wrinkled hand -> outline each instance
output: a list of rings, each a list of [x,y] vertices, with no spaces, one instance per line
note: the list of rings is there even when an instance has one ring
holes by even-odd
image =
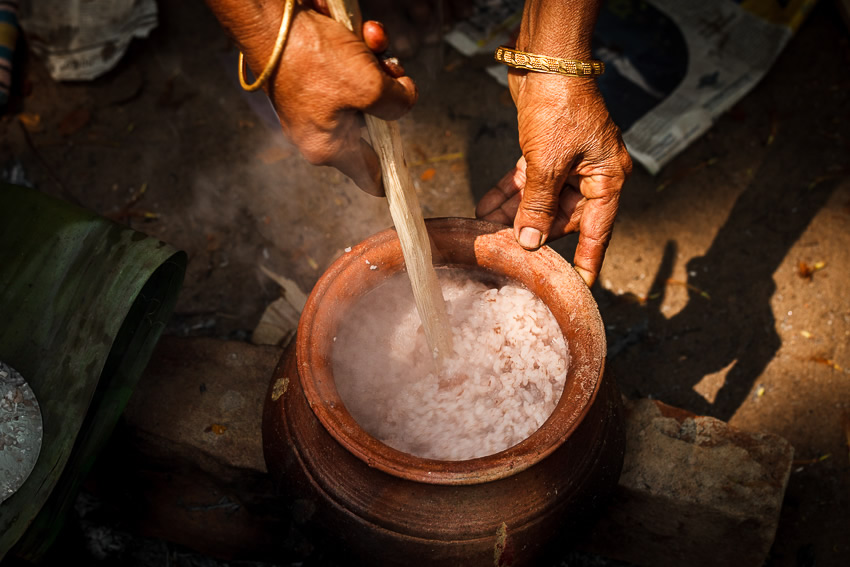
[[[373,149],[361,136],[364,112],[385,120],[397,120],[416,103],[418,93],[413,81],[397,69],[386,69],[374,55],[386,48],[387,40],[382,27],[375,22],[364,22],[363,28],[365,43],[341,25],[322,13],[309,9],[297,8],[277,72],[264,88],[274,105],[285,133],[310,163],[335,167],[351,178],[363,190],[374,195],[383,195],[379,160]],[[241,41],[246,60],[256,76],[265,65],[271,53],[280,18],[266,18],[271,23]]]
[[[617,126],[612,122],[595,82],[589,79],[511,70],[509,77],[510,88],[518,113],[519,142],[523,153],[515,168],[481,199],[475,212],[478,217],[504,224],[513,224],[518,242],[526,249],[536,249],[544,243],[578,231],[579,237],[574,259],[574,267],[590,287],[599,274],[618,208],[620,188],[631,171],[632,164]]]

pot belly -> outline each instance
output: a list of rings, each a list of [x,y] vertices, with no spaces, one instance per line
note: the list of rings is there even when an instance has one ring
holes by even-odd
[[[532,466],[495,480],[474,481],[459,485],[434,484],[409,480],[372,467],[366,460],[352,454],[327,432],[311,409],[303,391],[294,348],[288,348],[276,370],[266,400],[263,421],[263,437],[266,462],[286,504],[292,505],[293,521],[309,534],[314,544],[326,546],[344,561],[378,565],[533,565],[555,544],[561,549],[590,526],[602,510],[619,477],[623,461],[624,443],[620,396],[610,378],[605,377],[588,413],[559,448]],[[441,461],[427,461],[437,472]]]

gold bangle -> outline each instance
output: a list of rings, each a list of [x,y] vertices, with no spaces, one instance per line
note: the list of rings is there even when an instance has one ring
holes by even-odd
[[[515,68],[538,72],[558,74],[576,77],[591,77],[601,75],[605,69],[604,62],[595,60],[586,61],[557,58],[529,53],[501,46],[495,50],[494,58],[498,61]]]
[[[245,71],[244,56],[241,50],[239,54],[238,71],[239,80],[243,89],[250,92],[255,91],[262,87],[274,71],[279,62],[288,33],[294,8],[295,0],[286,0],[283,14],[279,31],[272,54],[261,74],[256,79],[254,83],[248,84],[245,77]]]

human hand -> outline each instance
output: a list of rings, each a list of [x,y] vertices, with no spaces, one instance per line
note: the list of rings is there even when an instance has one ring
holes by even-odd
[[[476,217],[513,226],[517,240],[524,248],[532,250],[546,243],[578,230],[579,237],[574,259],[575,269],[590,287],[598,276],[611,235],[618,207],[620,189],[633,166],[617,126],[611,120],[595,81],[551,74],[510,70],[509,78],[510,90],[517,107],[519,141],[523,154],[515,168],[506,174],[480,201],[476,210]]]
[[[351,178],[362,190],[374,195],[383,195],[379,160],[373,149],[361,136],[364,112],[385,120],[396,120],[411,108],[418,96],[416,86],[411,79],[403,75],[403,68],[383,65],[374,55],[386,48],[387,39],[380,24],[368,21],[363,24],[364,41],[324,14],[313,10],[297,7],[278,69],[264,87],[277,112],[284,132],[311,164],[334,166]],[[256,76],[265,65],[272,51],[282,12],[264,14],[262,20],[241,28],[241,36],[237,36],[248,64]]]
[[[364,17],[374,17],[384,23],[392,36],[389,46],[391,53],[402,58],[410,58],[416,55],[424,45],[438,45],[442,43],[445,30],[454,23],[466,19],[474,13],[474,0],[418,0],[414,2],[400,2],[396,0],[360,0],[360,6]],[[320,3],[325,0],[313,0]]]

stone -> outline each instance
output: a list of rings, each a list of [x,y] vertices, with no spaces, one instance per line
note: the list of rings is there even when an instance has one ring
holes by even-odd
[[[587,550],[614,559],[655,567],[688,565],[692,567],[715,565],[762,566],[775,537],[781,507],[793,460],[793,447],[780,436],[741,431],[715,418],[695,415],[655,400],[625,400],[627,438],[624,466],[612,505],[595,529]]]

